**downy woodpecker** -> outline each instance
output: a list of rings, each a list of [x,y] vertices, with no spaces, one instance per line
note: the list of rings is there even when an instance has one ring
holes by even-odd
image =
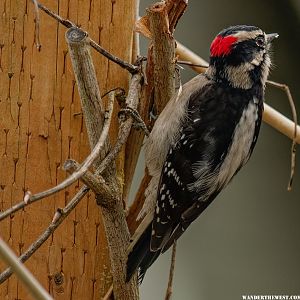
[[[187,228],[208,206],[227,185],[234,176],[249,159],[257,140],[262,119],[264,91],[271,63],[269,55],[270,42],[279,34],[266,34],[260,29],[254,26],[239,25],[230,27],[220,32],[213,41],[210,48],[210,62],[207,71],[183,85],[181,93],[172,98],[158,118],[145,144],[146,165],[152,178],[145,194],[147,199],[139,216],[149,221],[142,231],[137,233],[130,247],[127,264],[127,281],[138,269],[140,282],[147,270],[160,254],[168,250]]]

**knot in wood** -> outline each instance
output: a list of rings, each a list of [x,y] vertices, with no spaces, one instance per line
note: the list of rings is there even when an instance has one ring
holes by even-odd
[[[64,282],[64,276],[62,272],[59,272],[55,274],[53,278],[55,284],[58,285],[62,285]]]
[[[70,42],[77,43],[82,41],[88,36],[87,32],[84,31],[77,27],[71,27],[66,33],[66,39]]]
[[[55,288],[56,293],[63,293],[64,291],[63,285],[64,283],[64,274],[61,272],[57,272],[59,273],[54,274],[53,279],[55,285],[54,290]]]

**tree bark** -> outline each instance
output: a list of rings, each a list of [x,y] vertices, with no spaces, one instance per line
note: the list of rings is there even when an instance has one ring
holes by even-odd
[[[19,1],[1,1],[0,8],[0,169],[0,209],[3,210],[22,200],[27,189],[34,193],[50,187],[63,180],[66,175],[62,168],[64,161],[70,157],[80,162],[89,154],[89,142],[83,120],[80,102],[64,35],[66,29],[40,11],[40,41],[42,46],[39,52],[34,43],[34,5],[28,0]],[[101,213],[91,192],[76,208],[56,232],[37,252],[26,264],[30,270],[55,299],[99,299],[106,294],[112,282],[108,253]],[[61,0],[57,6],[56,2],[48,0],[42,3],[62,16],[76,23],[89,32],[89,36],[112,53],[127,61],[132,61],[133,28],[135,13],[135,1],[120,1],[90,0],[75,1]],[[0,227],[0,234],[19,256],[49,224],[57,208],[65,205],[79,188],[78,184],[58,194],[31,205],[24,210],[3,221]],[[92,50],[95,69],[103,93],[114,87],[128,88],[129,73]],[[0,299],[27,299],[26,288],[13,276],[0,286]],[[118,178],[123,183],[124,151],[122,150],[116,163]],[[109,139],[115,141],[118,129],[117,119],[115,116]],[[1,272],[6,267],[0,262]]]

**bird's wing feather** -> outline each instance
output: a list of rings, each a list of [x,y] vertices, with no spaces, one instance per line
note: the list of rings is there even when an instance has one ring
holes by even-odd
[[[216,196],[222,187],[216,180],[220,164],[230,145],[234,129],[241,116],[243,106],[239,101],[250,101],[246,94],[242,98],[231,89],[226,90],[226,87],[210,82],[191,97],[188,107],[188,118],[182,126],[180,133],[180,139],[170,148],[162,170],[152,226],[151,250],[156,251],[168,248],[173,240],[178,238],[189,225],[208,205]],[[230,111],[225,107],[230,106]],[[227,114],[223,114],[226,108]]]

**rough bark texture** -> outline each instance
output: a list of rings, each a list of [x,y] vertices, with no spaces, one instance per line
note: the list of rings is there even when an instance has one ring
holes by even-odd
[[[0,187],[0,210],[6,209],[22,199],[26,189],[36,192],[46,189],[63,180],[66,176],[61,166],[67,158],[73,158],[81,162],[89,151],[89,144],[82,116],[80,103],[64,36],[66,29],[44,14],[40,12],[40,39],[42,46],[41,51],[37,50],[34,44],[34,9],[31,1],[0,1]],[[90,193],[68,218],[60,229],[38,251],[26,264],[47,290],[57,299],[98,299],[105,294],[111,284],[111,276],[109,272],[109,260],[101,215],[93,197]],[[42,2],[56,12],[78,24],[87,31],[92,38],[108,50],[127,61],[131,61],[132,25],[134,21],[135,1],[122,1],[88,0],[76,1],[62,0],[58,2],[48,0]],[[64,206],[79,187],[73,186],[64,192],[34,204],[1,223],[0,234],[18,254],[28,247],[51,221],[56,208]],[[127,87],[128,73],[93,51],[94,66],[103,92],[118,86]],[[14,276],[0,286],[0,299],[28,299],[26,291]],[[118,178],[123,179],[124,151],[117,162]],[[117,132],[116,121],[110,134],[113,142]],[[1,272],[5,266],[0,262]]]
[[[111,164],[112,172],[104,177],[110,190],[105,193],[95,191],[98,204],[102,202],[102,209],[103,221],[108,242],[113,280],[114,298],[120,300],[134,300],[138,298],[137,278],[133,278],[128,284],[125,284],[125,270],[127,255],[127,249],[130,237],[126,222],[124,209],[120,191],[120,187],[116,179],[116,174],[114,164]],[[81,100],[83,113],[90,143],[92,149],[95,147],[102,130],[101,122],[104,114],[101,103],[101,98],[98,86],[93,64],[89,49],[89,44],[87,34],[78,28],[74,27],[68,30],[66,34],[66,39],[68,43],[73,67],[78,87]],[[126,104],[136,108],[139,101],[141,75],[134,75],[131,82]],[[116,199],[109,207],[103,204],[110,197]],[[100,159],[98,162],[100,166]],[[108,145],[108,139],[106,144]]]
[[[145,89],[144,98],[141,102],[139,112],[147,126],[151,127],[154,121],[150,119],[150,112],[153,108],[153,113],[158,115],[169,100],[174,91],[175,83],[174,79],[175,61],[175,40],[172,35],[175,25],[182,14],[185,8],[183,0],[172,0],[165,3],[159,2],[153,5],[147,9],[147,15],[139,20],[136,25],[136,30],[147,36],[146,31],[148,32],[148,37],[153,39],[150,46],[149,46],[146,71],[147,85]],[[124,196],[127,198],[138,158],[144,137],[144,132],[141,131],[137,132],[133,132],[126,146],[126,155],[127,159],[125,165],[125,184]],[[144,31],[140,30],[140,25],[143,25]],[[181,7],[183,4],[184,8]]]
[[[147,83],[144,89],[144,98],[140,105],[140,114],[144,120],[147,126],[151,128],[155,122],[150,116],[150,111],[158,116],[174,93],[175,89],[175,65],[176,61],[175,54],[175,40],[173,35],[176,25],[179,19],[183,14],[187,6],[187,0],[166,0],[168,1],[155,3],[147,9],[147,15],[141,18],[136,24],[136,30],[152,40],[148,49],[146,72]],[[129,226],[130,232],[133,233],[138,225],[136,218],[145,200],[144,192],[151,179],[147,171],[144,176],[140,185],[133,204],[130,208],[129,214],[127,219]],[[131,174],[134,169],[142,143],[144,135],[133,133],[134,138],[134,143],[129,139],[126,150],[127,150],[128,160],[131,164],[125,164],[126,173]]]

